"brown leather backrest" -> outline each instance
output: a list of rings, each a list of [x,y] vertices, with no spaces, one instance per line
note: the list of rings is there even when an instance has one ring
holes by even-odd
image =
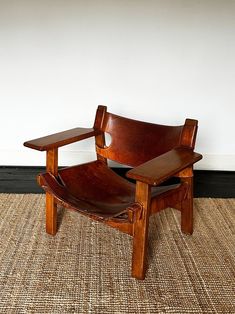
[[[182,143],[182,139],[187,140],[188,135],[183,136],[185,132],[184,126],[170,126],[154,124],[135,120],[123,117],[107,112],[105,106],[99,106],[97,112],[96,119],[94,127],[99,129],[103,132],[108,133],[111,137],[111,142],[109,146],[102,147],[97,142],[96,149],[98,155],[111,160],[133,167],[139,165],[172,149],[181,145],[186,146]],[[191,122],[196,120],[186,120]]]

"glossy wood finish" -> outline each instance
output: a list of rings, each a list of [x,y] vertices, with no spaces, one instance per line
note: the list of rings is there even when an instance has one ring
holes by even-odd
[[[164,192],[164,190],[158,195],[154,197],[152,197],[151,202],[151,215],[156,213],[166,208],[171,207],[176,209],[181,210],[181,203],[185,198],[187,194],[188,190],[188,185],[184,184],[174,184],[169,187]],[[159,188],[160,187],[156,188],[159,189]]]
[[[181,182],[187,185],[187,192],[186,196],[181,202],[181,231],[184,233],[188,234],[192,234],[193,232],[193,169],[192,167],[188,167],[177,175],[181,178]]]
[[[46,192],[46,231],[48,234],[55,235],[57,230],[57,207],[55,199],[53,194],[51,193]],[[57,147],[52,149],[48,150],[46,156],[46,168],[47,172],[52,174],[57,177],[58,171],[58,151]]]
[[[102,129],[103,127],[105,117],[107,110],[108,109],[104,106],[99,106],[97,110],[97,111],[94,124],[94,129]],[[105,136],[104,132],[99,132],[95,137],[95,141],[96,147],[105,148],[106,146],[105,140]],[[107,165],[107,158],[104,157],[98,153],[98,151],[96,151],[97,153],[97,159],[102,161],[106,163]]]
[[[136,196],[135,201],[140,204],[141,204],[142,208],[142,212],[139,218],[134,222],[133,227],[133,244],[132,267],[132,277],[139,279],[144,279],[146,271],[147,265],[146,253],[147,251],[147,245],[148,231],[150,211],[151,197],[151,186],[145,183],[141,182],[137,182],[136,187]]]
[[[191,149],[182,147],[177,147],[164,154],[142,164],[142,165],[138,166],[127,172],[127,177],[147,183],[151,185],[158,185],[171,177],[175,175],[180,171],[200,160],[202,157],[200,154],[194,153]]]
[[[94,128],[75,128],[69,130],[57,133],[47,136],[32,140],[28,141],[24,143],[24,146],[41,151],[49,150],[73,143],[93,136],[99,133],[98,131],[93,129]]]
[[[24,143],[26,146],[39,150],[47,150],[47,172],[38,176],[38,182],[46,192],[46,226],[47,232],[54,235],[56,231],[56,203],[60,204],[65,207],[76,211],[93,219],[104,223],[133,237],[132,276],[138,279],[144,279],[147,267],[147,247],[149,216],[171,206],[181,211],[181,232],[192,233],[193,229],[193,164],[203,157],[193,151],[197,132],[197,120],[186,119],[185,124],[181,126],[166,126],[143,122],[125,118],[107,112],[107,107],[99,106],[97,111],[93,129],[79,128]],[[58,147],[71,143],[76,140],[81,140],[91,136],[95,136],[97,159],[95,161],[58,170]],[[126,173],[128,177],[136,180],[136,185],[119,176],[107,166],[107,158],[122,163],[135,167]],[[165,186],[161,184],[173,176],[180,177],[180,183]],[[108,148],[105,143],[105,132],[110,133],[112,140]]]
[[[190,119],[186,119],[185,122],[181,135],[180,141],[180,145],[186,147],[193,149],[194,149],[195,145],[196,138],[198,126],[198,121],[196,120]]]
[[[54,149],[47,150],[46,155],[46,171],[51,173],[55,176],[59,175],[58,174],[58,149],[56,148],[52,148]]]

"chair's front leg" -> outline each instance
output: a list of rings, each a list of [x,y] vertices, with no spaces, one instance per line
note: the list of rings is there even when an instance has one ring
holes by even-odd
[[[46,192],[46,232],[51,235],[55,235],[57,231],[57,205],[54,198],[50,193]]]
[[[187,183],[188,187],[188,191],[186,197],[181,203],[181,231],[184,233],[188,234],[192,234],[193,232],[193,170],[191,166],[180,173],[181,182]]]
[[[48,234],[55,235],[57,231],[57,206],[54,198],[52,194],[46,192],[46,231]],[[59,149],[55,148],[47,151],[46,168],[47,172],[49,172],[56,176],[58,173],[58,150]]]
[[[136,182],[136,196],[135,200],[142,205],[143,209],[141,215],[134,221],[133,228],[133,244],[132,267],[132,277],[139,279],[144,279],[146,271],[147,265],[146,257],[147,253],[148,226],[149,224],[150,205],[151,197],[151,187],[147,184],[140,182]]]

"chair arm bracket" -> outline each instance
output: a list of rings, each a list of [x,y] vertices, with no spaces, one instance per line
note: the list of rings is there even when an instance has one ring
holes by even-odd
[[[127,208],[128,212],[128,221],[131,223],[133,223],[142,218],[143,209],[143,205],[137,202],[136,202],[131,205],[131,206]]]

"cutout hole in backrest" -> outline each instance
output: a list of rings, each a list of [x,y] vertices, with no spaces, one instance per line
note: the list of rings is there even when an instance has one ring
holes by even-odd
[[[105,143],[106,147],[109,147],[112,141],[112,138],[110,134],[106,132],[104,132],[105,136]]]

